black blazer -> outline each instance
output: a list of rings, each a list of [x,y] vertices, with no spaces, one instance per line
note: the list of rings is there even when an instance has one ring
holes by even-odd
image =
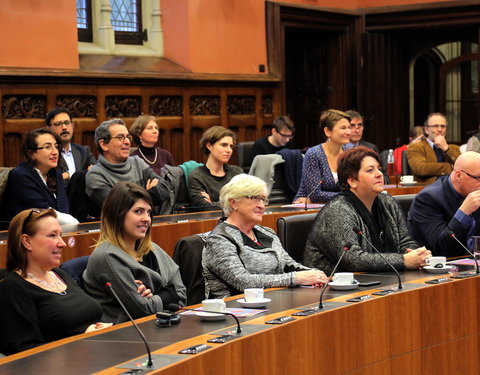
[[[454,216],[464,199],[454,190],[449,181],[450,175],[440,177],[437,181],[423,189],[414,199],[408,214],[407,223],[409,231],[413,238],[420,244],[425,246],[431,250],[433,255],[445,256],[449,257],[467,255],[465,251],[454,239],[450,237],[449,232],[452,231],[459,240],[466,246],[469,228],[464,227]],[[474,235],[480,235],[480,209],[472,214],[476,224]]]
[[[90,146],[85,146],[77,144],[71,143],[72,150],[76,171],[85,170],[91,165],[96,164],[96,160],[94,156],[89,147]]]

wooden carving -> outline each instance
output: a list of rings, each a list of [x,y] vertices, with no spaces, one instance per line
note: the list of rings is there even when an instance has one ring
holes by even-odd
[[[40,95],[4,95],[2,99],[2,111],[6,119],[40,118],[43,119],[46,115],[46,96]]]
[[[190,102],[189,106],[191,115],[220,115],[220,96],[190,96]]]
[[[65,107],[71,112],[73,117],[88,117],[95,118],[97,113],[96,108],[97,104],[97,100],[95,96],[87,95],[60,95],[62,96],[57,96],[56,103],[57,106]]]
[[[273,99],[272,95],[264,95],[262,98],[262,113],[265,114],[273,114]]]
[[[141,113],[141,96],[106,96],[105,105],[106,116],[110,118],[125,117],[138,117]]]
[[[255,114],[255,96],[241,96],[231,95],[233,96],[228,96],[227,101],[227,108],[229,114]]]
[[[150,96],[150,105],[149,114],[155,116],[182,116],[183,114],[182,107],[183,109],[183,101],[181,96]]]

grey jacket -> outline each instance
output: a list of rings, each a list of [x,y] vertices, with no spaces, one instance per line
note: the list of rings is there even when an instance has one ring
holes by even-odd
[[[148,190],[155,206],[161,205],[162,201],[169,199],[169,190],[163,178],[154,173],[152,169],[142,160],[137,156],[129,157],[125,162],[117,164],[110,164],[101,154],[97,162],[88,172],[86,176],[86,193],[95,205],[100,209],[106,197],[115,184],[122,181],[127,181],[135,183],[145,188],[147,180],[157,178],[159,181],[156,186]]]
[[[338,195],[322,209],[316,218],[307,241],[304,257],[304,265],[318,268],[329,274],[338,260],[345,245],[348,241],[352,244],[351,249],[347,251],[343,258],[338,270],[354,272],[361,271],[387,271],[391,269],[366,241],[358,236],[353,229],[356,225],[370,241],[370,234],[360,216],[343,195]],[[404,269],[403,255],[408,247],[414,249],[419,246],[409,235],[404,217],[398,205],[390,195],[380,194],[379,198],[385,209],[388,223],[393,229],[395,248],[391,249],[379,249],[388,260],[398,269]]]
[[[85,286],[88,293],[101,304],[103,312],[102,321],[118,323],[129,320],[120,306],[105,286],[105,281],[108,280],[130,314],[134,319],[155,313],[165,308],[159,295],[154,294],[168,284],[173,284],[182,303],[186,303],[186,289],[182,282],[178,267],[169,255],[164,252],[158,245],[153,244],[153,251],[158,265],[157,269],[151,269],[141,264],[121,249],[110,243],[102,243],[94,250],[89,259],[87,267],[83,275]],[[146,287],[152,290],[153,298],[142,297],[137,291],[137,286],[133,280],[141,280]]]
[[[256,246],[254,242],[243,236],[238,228],[222,221],[214,229],[207,238],[206,245],[203,251],[202,262],[207,297],[218,298],[240,293],[246,288],[294,287],[296,278],[295,271],[301,271],[310,269],[293,260],[283,248],[278,237],[271,228],[255,225],[254,232],[262,246]]]

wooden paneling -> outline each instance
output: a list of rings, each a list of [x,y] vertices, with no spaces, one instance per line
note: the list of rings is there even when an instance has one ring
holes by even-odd
[[[159,146],[171,151],[177,164],[190,159],[203,161],[198,142],[203,131],[214,124],[228,127],[237,132],[239,141],[254,140],[264,135],[264,128],[269,128],[274,116],[279,115],[279,89],[277,84],[268,83],[243,83],[224,82],[216,83],[206,82],[202,85],[196,82],[196,87],[187,87],[183,84],[177,86],[161,82],[157,85],[148,85],[140,81],[130,85],[120,79],[118,85],[104,85],[102,81],[87,85],[77,84],[51,84],[47,81],[33,84],[14,84],[6,83],[0,86],[0,100],[2,104],[2,112],[0,116],[0,143],[4,146],[0,158],[0,165],[14,166],[24,159],[21,153],[22,138],[29,130],[43,126],[45,114],[56,105],[63,105],[70,109],[74,115],[75,125],[75,142],[88,145],[96,152],[94,141],[94,130],[101,122],[114,117],[121,117],[129,127],[139,114],[154,114],[160,129]]]

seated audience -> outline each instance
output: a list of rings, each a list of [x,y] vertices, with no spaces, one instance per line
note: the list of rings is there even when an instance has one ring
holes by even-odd
[[[220,189],[235,176],[243,172],[242,168],[228,165],[231,156],[236,142],[236,136],[234,132],[226,128],[219,126],[213,126],[205,131],[200,140],[201,151],[207,156],[207,160],[206,164],[198,167],[189,174],[188,183],[189,194],[192,202],[192,206],[209,206],[218,204]]]
[[[144,161],[137,156],[129,157],[130,146],[132,137],[129,133],[123,120],[119,119],[114,119],[104,122],[95,130],[95,140],[99,154],[98,163],[91,168],[86,177],[86,192],[90,199],[97,208],[100,209],[108,194],[115,184],[121,181],[129,181],[146,188],[150,195],[154,206],[161,206],[162,201],[169,199],[169,190],[165,183],[164,179],[153,172]]]
[[[65,163],[65,169],[63,172],[63,176],[65,180],[69,180],[75,172],[88,170],[97,162],[89,147],[74,143],[72,141],[74,134],[74,123],[71,114],[66,108],[60,107],[56,107],[47,113],[45,121],[46,125],[52,129],[61,138],[61,155]]]
[[[453,232],[457,238],[466,246],[473,249],[468,237],[475,235],[480,235],[480,176],[480,154],[470,151],[459,156],[455,163],[453,172],[448,176],[441,177],[436,181],[419,192],[412,203],[408,216],[407,224],[412,237],[420,244],[429,247],[434,255],[445,256],[449,257],[466,255],[465,250],[449,235]]]
[[[418,247],[416,243],[409,235],[404,217],[398,205],[390,195],[382,194],[384,182],[378,153],[368,148],[361,146],[346,151],[340,158],[338,162],[339,180],[343,191],[321,210],[314,222],[312,229],[307,241],[304,260],[305,265],[322,269],[329,274],[343,251],[345,244],[352,243],[351,249],[346,252],[342,261],[339,266],[339,270],[355,272],[360,271],[389,271],[390,267],[365,239],[357,234],[354,228],[359,228],[370,241],[390,262],[396,269],[416,269],[425,265],[425,259],[431,255],[429,250],[423,249],[411,250]]]
[[[86,294],[65,272],[57,268],[60,264],[63,249],[66,245],[61,237],[62,231],[53,209],[31,209],[22,211],[13,218],[8,231],[7,264],[8,275],[0,284],[0,352],[9,355],[66,337],[107,327],[112,324],[99,323],[102,313],[100,305]]]
[[[27,135],[23,144],[23,152],[27,161],[21,163],[10,173],[3,199],[3,216],[8,220],[23,210],[34,207],[41,208],[52,208],[56,210],[58,218],[61,224],[73,224],[78,222],[73,216],[69,215],[69,203],[61,172],[58,167],[60,142],[60,137],[49,128],[41,128],[30,131]]]
[[[242,293],[245,288],[291,287],[302,284],[311,285],[323,283],[327,280],[323,272],[305,267],[292,259],[283,248],[278,237],[272,229],[260,225],[268,199],[266,195],[266,185],[264,181],[254,176],[242,174],[235,177],[220,190],[220,203],[227,219],[219,223],[209,235],[204,249],[202,262],[207,296],[214,298],[221,298],[231,295]]]
[[[88,260],[88,264],[83,276],[85,287],[89,294],[101,304],[103,311],[103,320],[119,323],[127,321],[128,317],[111,293],[105,286],[106,281],[111,282],[113,289],[134,319],[155,313],[168,307],[171,302],[182,305],[186,302],[186,290],[182,282],[178,267],[169,255],[164,252],[159,246],[151,242],[152,206],[151,197],[146,190],[135,184],[128,182],[119,182],[113,188],[108,195],[102,208],[100,237],[95,249]]]
[[[250,154],[249,161],[250,159],[250,165],[256,155],[274,154],[285,148],[290,148],[291,144],[290,143],[294,136],[295,129],[293,121],[291,120],[289,116],[277,116],[272,125],[271,134],[255,141]]]
[[[364,125],[363,116],[359,112],[352,110],[348,110],[344,112],[350,117],[350,131],[351,129],[350,141],[345,147],[345,149],[348,149],[359,146],[364,146],[372,149],[379,154],[379,148],[374,144],[366,141],[362,139],[365,123]]]
[[[460,154],[460,150],[458,146],[453,144],[448,144],[445,137],[447,125],[447,121],[445,115],[438,113],[432,113],[428,115],[424,128],[426,135],[421,141],[411,144],[407,151],[408,162],[413,175],[415,176],[415,180],[419,182],[433,182],[440,176],[446,175],[452,172],[453,163]]]
[[[340,189],[338,182],[337,171],[337,161],[339,157],[343,152],[343,148],[349,141],[351,133],[349,121],[350,117],[345,113],[334,109],[330,109],[323,112],[320,117],[320,127],[322,127],[327,138],[327,141],[311,148],[306,152],[303,164],[303,169],[300,187],[295,198],[295,203],[305,203],[308,196],[308,203],[328,202],[337,195]]]
[[[129,130],[135,143],[139,146],[135,151],[131,153],[131,156],[137,156],[143,159],[157,175],[162,175],[161,168],[165,165],[169,165],[174,166],[173,157],[170,152],[162,148],[156,147],[159,135],[159,129],[154,116],[142,115],[137,117]]]

